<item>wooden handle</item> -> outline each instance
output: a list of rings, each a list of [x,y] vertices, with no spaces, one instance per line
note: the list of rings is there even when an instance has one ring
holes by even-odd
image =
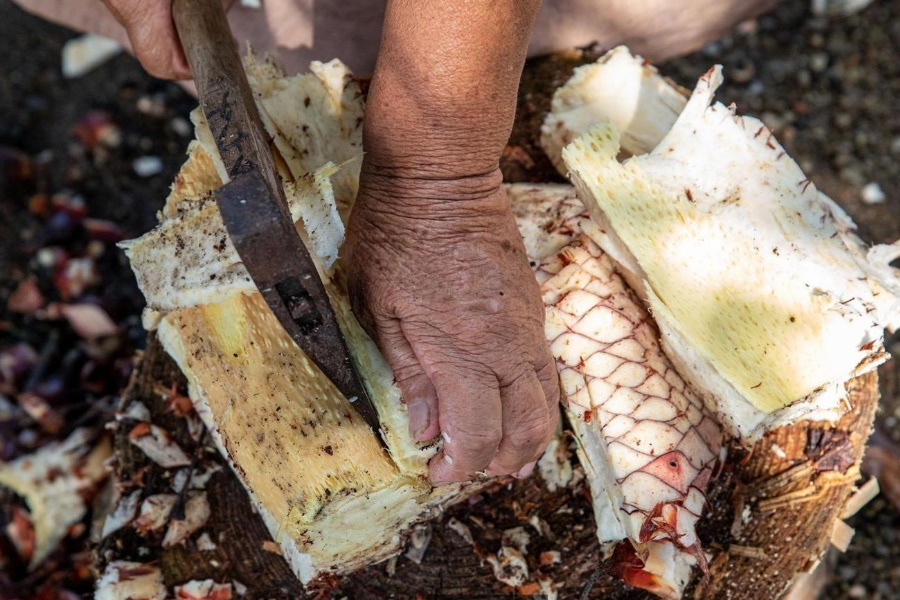
[[[174,0],[172,10],[175,24],[198,90],[200,104],[214,138],[227,172],[232,179],[254,169],[258,170],[274,195],[282,196],[270,149],[242,63],[220,0]]]

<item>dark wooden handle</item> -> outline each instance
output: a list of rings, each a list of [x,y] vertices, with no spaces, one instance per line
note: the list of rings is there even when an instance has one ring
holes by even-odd
[[[268,143],[241,60],[220,0],[173,0],[173,18],[198,90],[200,104],[216,143],[228,174],[232,179],[254,169],[258,170],[276,196],[281,197],[280,187]]]

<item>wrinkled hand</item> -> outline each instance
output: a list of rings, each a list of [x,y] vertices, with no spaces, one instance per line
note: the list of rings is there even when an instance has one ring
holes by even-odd
[[[112,14],[126,30],[131,43],[133,52],[142,65],[151,75],[165,79],[191,79],[191,73],[172,18],[172,0],[102,0]],[[227,11],[234,0],[222,0]]]
[[[374,174],[364,168],[360,191],[348,228],[346,249],[351,298],[357,315],[380,347],[391,366],[409,412],[411,433],[420,442],[443,434],[444,446],[429,466],[433,484],[471,479],[476,473],[528,475],[557,427],[559,393],[558,376],[543,334],[543,306],[498,173],[485,177],[448,181],[400,179]]]
[[[191,74],[178,37],[172,17],[172,0],[102,0],[113,15],[126,30],[135,56],[150,74],[163,79],[189,79]]]

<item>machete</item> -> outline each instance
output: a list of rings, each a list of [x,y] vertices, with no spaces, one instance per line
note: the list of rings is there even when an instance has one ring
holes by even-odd
[[[377,414],[351,358],[348,347],[317,269],[291,218],[266,134],[261,122],[251,90],[220,0],[174,0],[173,18],[198,91],[200,104],[230,179],[226,184],[215,192],[216,202],[232,242],[246,269],[269,307],[292,339],[334,384],[375,432],[380,431]]]

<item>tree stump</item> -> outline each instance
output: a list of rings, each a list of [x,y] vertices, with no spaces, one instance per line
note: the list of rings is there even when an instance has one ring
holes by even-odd
[[[170,412],[166,397],[170,389],[186,393],[186,380],[152,335],[130,386],[123,395],[120,413],[139,401],[149,409],[152,422],[168,430],[199,467],[221,466],[206,485],[212,515],[203,530],[215,544],[214,550],[199,550],[193,541],[163,549],[162,531],[143,536],[127,525],[102,540],[96,550],[98,573],[114,559],[158,563],[169,587],[197,578],[246,587],[245,599],[469,599],[533,597],[554,589],[562,600],[580,598],[650,600],[651,594],[629,588],[604,571],[587,486],[583,482],[550,493],[538,474],[523,481],[501,481],[481,495],[448,510],[431,524],[431,540],[419,564],[404,556],[341,578],[321,579],[304,588],[294,576],[249,501],[246,491],[205,435],[196,440],[190,434],[186,420]],[[711,556],[708,577],[698,571],[685,597],[701,599],[772,600],[784,593],[797,574],[811,569],[827,548],[833,529],[859,477],[859,465],[874,418],[878,397],[877,375],[872,372],[849,383],[851,411],[837,424],[802,423],[771,432],[750,451],[734,447],[710,492],[710,507],[700,526],[701,541]],[[574,67],[598,56],[588,49],[529,62],[520,91],[516,125],[501,164],[508,181],[556,181],[560,179],[537,143],[540,125],[550,106],[550,92],[566,81]],[[127,420],[117,427],[115,472],[122,495],[141,489],[141,497],[171,492],[173,473],[153,463],[129,441]],[[522,526],[528,533],[529,583],[516,589],[499,582],[486,558],[500,550],[504,530]],[[459,522],[471,532],[472,542],[462,537]],[[594,583],[588,595],[582,593],[590,579]],[[549,552],[559,552],[559,563],[555,561]]]

